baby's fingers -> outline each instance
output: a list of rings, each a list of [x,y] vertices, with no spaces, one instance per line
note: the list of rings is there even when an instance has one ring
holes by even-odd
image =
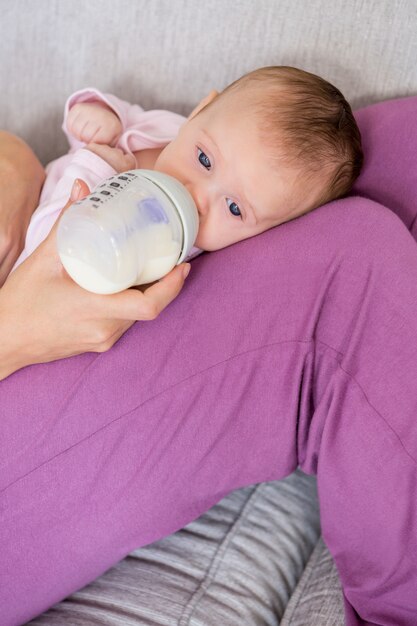
[[[67,126],[70,133],[80,141],[85,141],[84,137],[86,128],[89,124],[89,120],[82,110],[78,110],[75,106],[74,109],[70,111],[67,122]]]
[[[95,141],[100,141],[100,135],[102,131],[102,126],[95,121],[89,120],[84,125],[81,132],[81,140],[87,144],[93,142],[95,137]]]

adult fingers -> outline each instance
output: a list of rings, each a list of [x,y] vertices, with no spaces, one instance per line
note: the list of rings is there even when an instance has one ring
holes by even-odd
[[[135,289],[129,289],[119,293],[108,296],[103,296],[106,300],[107,316],[110,318],[124,320],[150,320],[155,319],[164,308],[177,297],[182,289],[185,280],[190,268],[190,264],[181,264],[173,269],[170,273],[157,282],[148,287],[142,292]]]

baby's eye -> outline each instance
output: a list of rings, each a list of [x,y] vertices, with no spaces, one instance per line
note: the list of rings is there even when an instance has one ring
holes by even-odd
[[[211,163],[209,158],[201,149],[197,148],[197,151],[198,159],[203,166],[204,167],[208,170],[212,169],[211,168]]]
[[[241,217],[241,212],[238,205],[233,201],[227,198],[226,201],[229,209],[232,214],[232,215],[236,216]]]

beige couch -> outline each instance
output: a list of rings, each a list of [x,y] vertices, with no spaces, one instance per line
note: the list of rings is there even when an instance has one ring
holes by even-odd
[[[393,97],[417,93],[417,10],[414,0],[311,0],[206,0],[202,3],[195,0],[18,0],[2,3],[0,73],[2,96],[0,103],[0,125],[25,137],[45,163],[66,150],[66,141],[60,129],[63,103],[72,90],[92,85],[148,108],[167,108],[185,114],[212,88],[220,89],[243,73],[258,66],[276,64],[294,65],[322,75],[340,88],[355,107]],[[344,622],[339,580],[331,558],[321,539],[314,479],[297,472],[283,481],[248,487],[230,495],[202,517],[173,536],[138,550],[93,583],[31,622],[35,624],[82,626],[94,624],[210,626],[258,625],[335,626]]]

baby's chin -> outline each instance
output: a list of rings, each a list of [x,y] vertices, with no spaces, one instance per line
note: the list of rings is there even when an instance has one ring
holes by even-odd
[[[214,251],[220,249],[221,246],[216,246],[214,242],[210,242],[207,238],[199,234],[198,234],[196,239],[193,245],[203,251],[208,251],[206,252]]]
[[[204,251],[209,252],[213,252],[227,247],[235,243],[240,240],[239,238],[227,237],[223,237],[220,242],[219,239],[214,233],[209,233],[205,232],[203,227],[203,232],[199,231],[195,241],[194,246]]]
[[[203,227],[203,232],[199,231],[195,241],[194,246],[204,251],[211,252],[219,250],[227,247],[241,240],[241,238],[235,238],[231,236],[227,237],[223,236],[222,240],[219,240],[215,233],[209,233],[205,232]]]

